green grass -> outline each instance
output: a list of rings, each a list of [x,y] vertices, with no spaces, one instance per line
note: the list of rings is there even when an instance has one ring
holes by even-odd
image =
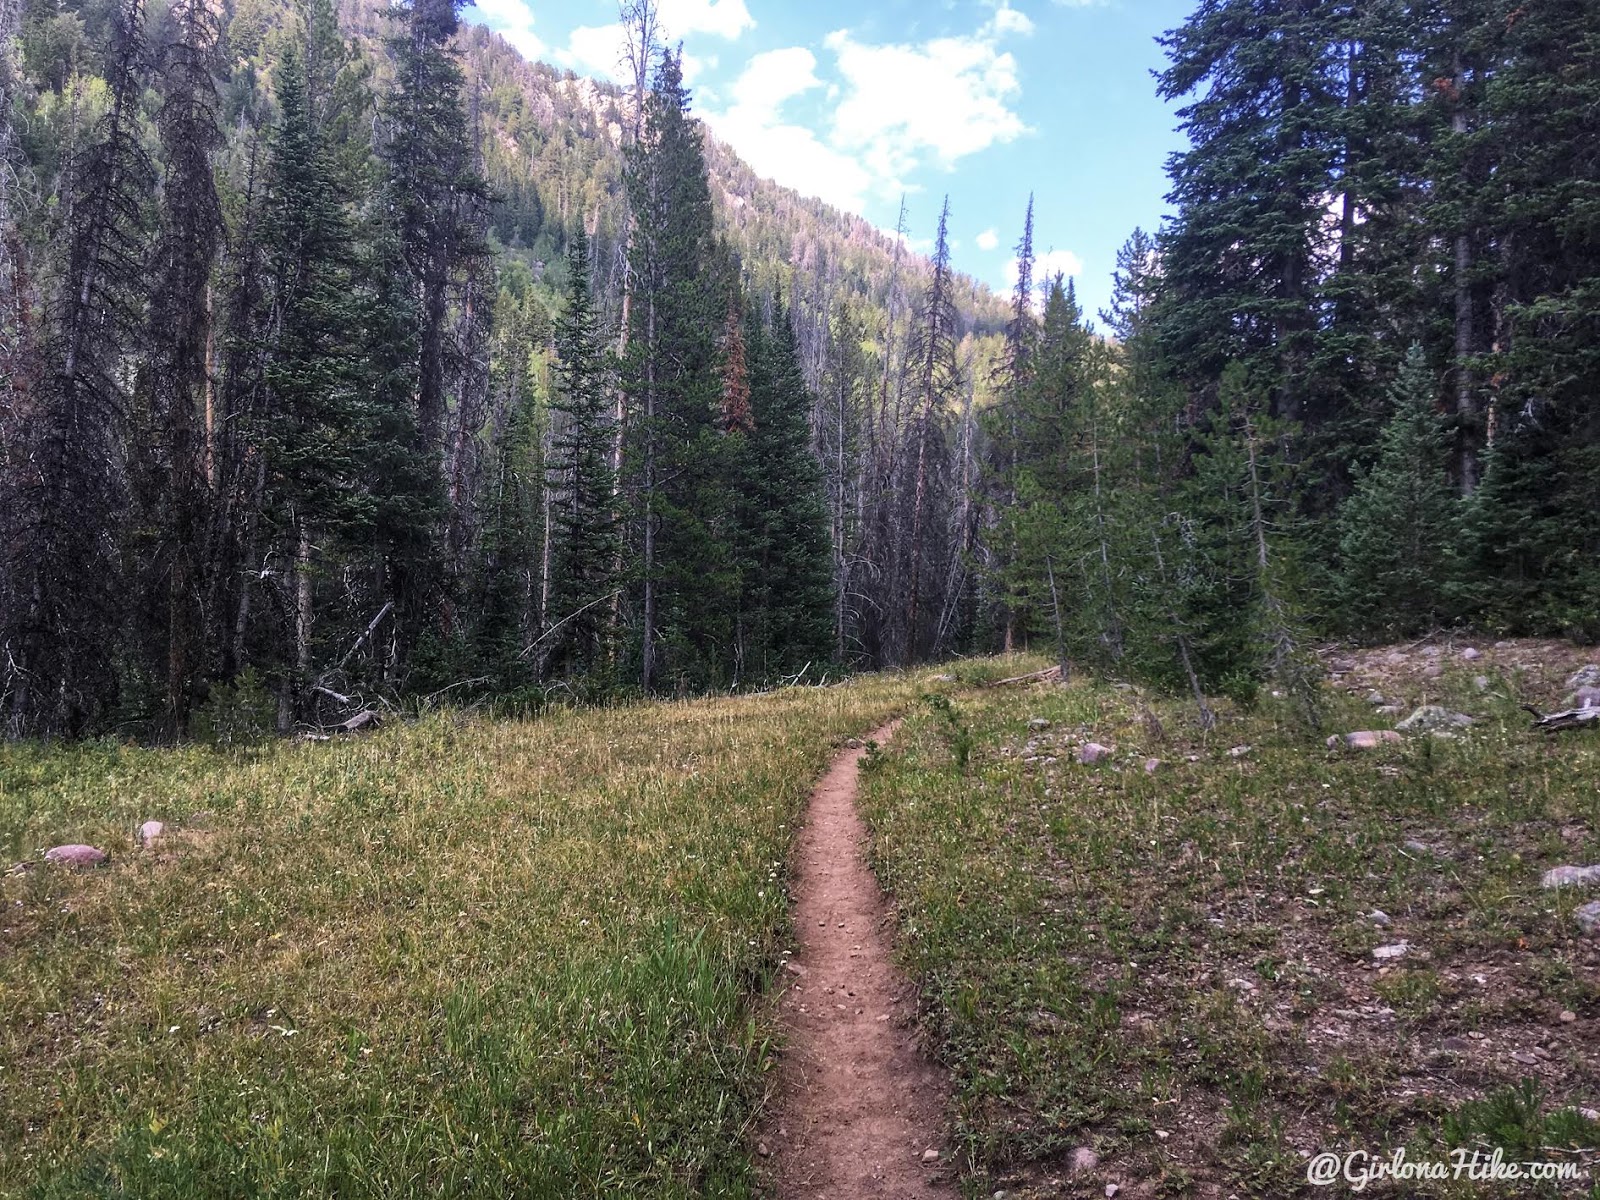
[[[88,841],[113,851],[110,868],[78,872],[37,865],[4,875],[0,924],[0,1195],[38,1197],[403,1197],[746,1196],[760,1186],[746,1144],[771,1060],[773,1031],[759,999],[789,938],[785,862],[809,786],[837,744],[905,708],[927,683],[886,677],[768,696],[549,714],[520,724],[441,716],[360,739],[323,744],[278,744],[252,752],[148,751],[111,744],[0,748],[0,845],[14,862],[60,841]],[[157,851],[135,850],[132,831],[146,818],[167,821],[175,836]]]
[[[1569,1110],[1600,1107],[1600,941],[1582,936],[1570,912],[1590,894],[1541,892],[1538,875],[1549,865],[1600,862],[1600,737],[1536,737],[1506,695],[1484,695],[1455,675],[1426,686],[1484,719],[1463,738],[1416,740],[1370,752],[1331,751],[1269,703],[1253,714],[1226,707],[1217,732],[1202,734],[1189,706],[1102,684],[1043,685],[951,694],[953,706],[921,707],[870,770],[863,803],[874,834],[875,867],[899,905],[902,961],[921,988],[927,1025],[956,1078],[956,1124],[970,1196],[1099,1195],[1113,1181],[1128,1195],[1279,1196],[1326,1194],[1306,1186],[1305,1155],[1332,1149],[1439,1151],[1467,1130],[1509,1126],[1506,1096],[1538,1094],[1544,1116],[1521,1127],[1562,1130],[1558,1159],[1576,1145],[1600,1146],[1600,1131]],[[1328,732],[1375,727],[1370,707],[1333,693]],[[1109,763],[1080,766],[1075,747],[1093,739],[1117,749]],[[1097,1171],[1071,1175],[1071,1151],[1087,1145],[1100,1155]],[[1402,938],[1416,949],[1386,968],[1370,952]],[[1365,915],[1382,908],[1394,925],[1382,931]],[[1479,1194],[1447,1183],[1431,1195]],[[1600,1176],[1600,1155],[1577,1156]]]

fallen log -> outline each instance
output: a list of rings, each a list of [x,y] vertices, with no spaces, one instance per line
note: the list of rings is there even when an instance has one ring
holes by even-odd
[[[1600,728],[1600,708],[1588,707],[1549,714],[1542,714],[1530,706],[1521,706],[1534,717],[1533,729],[1551,733],[1580,728],[1590,724]]]
[[[1038,681],[1046,681],[1060,678],[1062,673],[1061,667],[1057,665],[1040,671],[990,682],[984,686],[995,687]]]

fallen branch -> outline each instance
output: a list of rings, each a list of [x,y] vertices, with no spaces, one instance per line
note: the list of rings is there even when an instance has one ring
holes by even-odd
[[[1528,705],[1523,705],[1524,710],[1528,712],[1535,718],[1533,728],[1551,733],[1580,728],[1590,724],[1600,728],[1600,707],[1587,707],[1545,715]]]
[[[1051,680],[1060,678],[1063,670],[1059,664],[1040,671],[990,682],[983,686],[990,687],[997,687],[1030,682]]]
[[[588,603],[558,621],[542,634],[531,644],[520,652],[518,659],[524,658],[539,646],[554,633],[575,618],[592,608],[613,599],[621,594],[622,589],[617,589],[611,593]]]

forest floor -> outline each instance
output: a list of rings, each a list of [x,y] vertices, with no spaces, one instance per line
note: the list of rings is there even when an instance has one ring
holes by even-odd
[[[1039,663],[991,661],[759,696],[552,713],[517,723],[446,714],[357,738],[239,750],[0,746],[0,914],[0,1195],[493,1197],[902,1196],[1307,1196],[1306,1161],[1324,1150],[1408,1151],[1414,1161],[1466,1146],[1574,1163],[1598,1177],[1600,1085],[1600,940],[1578,924],[1600,887],[1541,888],[1546,869],[1600,863],[1600,734],[1535,735],[1518,704],[1557,708],[1569,674],[1598,656],[1554,642],[1331,650],[1323,729],[1305,730],[1270,696],[1252,712],[1220,704],[1218,728],[1202,732],[1192,706],[1112,683],[979,687]],[[1326,735],[1388,728],[1422,702],[1472,715],[1474,724],[1359,751],[1325,746]],[[39,862],[41,848],[67,841],[108,848],[110,866],[75,870]],[[1590,1183],[1500,1187],[1495,1195],[1600,1195]],[[1484,1185],[1447,1179],[1388,1194],[1480,1196]],[[165,838],[141,850],[133,830],[150,818],[167,823]],[[887,745],[852,741],[905,716]]]
[[[1600,929],[1586,934],[1579,910],[1600,899],[1600,886],[1543,888],[1542,873],[1557,866],[1600,864],[1600,730],[1537,735],[1519,704],[1559,707],[1570,675],[1600,654],[1553,642],[1441,643],[1330,652],[1323,729],[1311,732],[1270,696],[1253,712],[1222,705],[1217,729],[1201,731],[1193,706],[1096,681],[978,690],[946,685],[951,710],[924,705],[866,770],[863,798],[877,872],[898,905],[900,963],[919,988],[931,1042],[954,1074],[953,1134],[968,1197],[1281,1197],[1354,1192],[1308,1185],[1308,1165],[1318,1154],[1357,1151],[1453,1164],[1451,1150],[1575,1164],[1582,1182],[1491,1184],[1460,1178],[1371,1187],[1379,1195],[1600,1195]],[[1473,716],[1474,724],[1358,750],[1326,746],[1327,735],[1388,730],[1424,702]]]

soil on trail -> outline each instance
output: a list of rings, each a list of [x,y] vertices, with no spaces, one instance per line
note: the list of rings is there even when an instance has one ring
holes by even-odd
[[[841,752],[812,795],[808,822],[800,837],[795,889],[799,950],[788,969],[792,979],[779,1005],[789,1044],[780,1065],[776,1100],[761,1137],[761,1151],[771,1154],[779,1198],[797,1200],[953,1196],[957,1193],[943,1140],[949,1081],[917,1044],[915,988],[892,966],[891,911],[866,862],[865,828],[855,809],[858,766],[864,749]],[[870,735],[881,743],[894,734],[896,722]]]

